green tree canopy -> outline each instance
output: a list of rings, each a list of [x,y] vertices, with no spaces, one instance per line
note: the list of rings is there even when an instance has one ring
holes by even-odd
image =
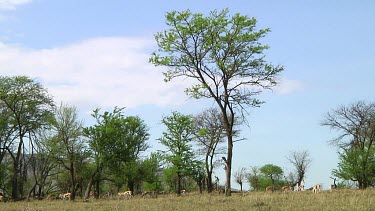
[[[344,152],[339,152],[339,160],[338,167],[331,172],[334,176],[344,180],[348,180],[360,183],[360,188],[364,188],[369,187],[375,185],[375,149],[373,148],[369,150],[353,149],[346,149],[342,151]]]
[[[147,142],[149,137],[148,128],[142,119],[136,116],[131,116],[125,117],[123,113],[123,108],[115,107],[112,112],[105,112],[101,114],[99,109],[95,109],[92,115],[96,120],[96,124],[84,129],[85,136],[88,138],[90,148],[93,153],[96,166],[96,171],[93,176],[97,175],[99,177],[96,182],[100,182],[101,178],[100,177],[101,173],[108,167],[114,174],[121,176],[123,180],[127,177],[128,181],[130,178],[137,179],[136,175],[130,174],[131,173],[138,174],[138,160],[141,152],[143,152],[147,150],[149,146]],[[123,173],[126,169],[129,170],[127,174]],[[128,187],[133,191],[134,187]]]
[[[271,164],[266,164],[259,169],[262,174],[270,179],[273,186],[276,184],[275,182],[280,179],[283,174],[283,171],[281,167]]]
[[[158,153],[151,153],[150,157],[144,160],[143,161],[142,165],[144,181],[146,186],[146,190],[152,190],[157,191],[161,190],[161,182],[162,166],[161,168],[162,162],[162,157],[163,156]]]

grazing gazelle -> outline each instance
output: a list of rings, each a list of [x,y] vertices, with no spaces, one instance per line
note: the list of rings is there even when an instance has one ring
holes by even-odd
[[[337,188],[336,181],[338,179],[334,178],[331,177],[332,180],[333,178],[333,185],[332,183],[329,187],[329,190],[332,191],[332,190]]]
[[[265,190],[267,191],[265,192],[272,191],[273,191],[273,187],[271,186],[267,186]]]
[[[290,186],[283,186],[282,189],[283,192],[293,191],[294,189],[294,187]]]
[[[70,200],[71,196],[71,193],[69,192],[65,193],[63,193],[59,194],[59,198],[65,200]]]
[[[321,185],[320,184],[316,184],[313,188],[312,192],[313,190],[313,193],[317,193],[320,192],[321,188]]]
[[[141,197],[144,198],[147,196],[151,198],[157,198],[157,191],[146,191],[142,193]]]
[[[130,198],[132,197],[132,191],[127,191],[123,192],[119,192],[118,195],[119,199],[120,198],[124,197],[125,199],[125,197],[129,199]]]

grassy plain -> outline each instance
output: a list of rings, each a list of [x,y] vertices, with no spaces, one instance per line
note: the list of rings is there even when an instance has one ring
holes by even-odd
[[[369,190],[337,190],[332,192],[324,191],[314,195],[311,191],[305,191],[300,193],[294,192],[283,193],[279,192],[271,193],[262,192],[240,193],[234,193],[232,197],[226,197],[217,193],[209,194],[189,193],[186,195],[178,197],[173,194],[166,195],[155,198],[143,198],[136,196],[130,199],[93,199],[89,202],[83,202],[78,199],[74,202],[58,200],[32,200],[29,202],[24,201],[0,203],[0,210],[9,211],[21,211],[70,210],[74,211],[99,210],[107,211],[114,210],[154,210],[167,211],[171,210],[175,211],[180,210],[250,210],[304,210],[308,211],[313,210],[346,210],[350,211],[357,210],[375,211],[375,189]]]

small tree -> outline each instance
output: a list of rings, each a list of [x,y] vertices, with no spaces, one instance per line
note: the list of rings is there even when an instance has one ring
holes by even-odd
[[[195,122],[196,130],[198,131],[198,135],[196,139],[204,155],[206,176],[207,176],[207,189],[208,193],[212,192],[213,188],[212,176],[214,167],[214,163],[215,155],[219,153],[223,153],[223,148],[218,148],[219,144],[223,143],[225,134],[224,133],[224,128],[222,120],[223,120],[221,113],[217,109],[211,108],[199,114],[195,118]]]
[[[280,180],[280,178],[283,174],[283,171],[281,167],[271,164],[267,164],[260,168],[260,172],[270,179],[272,184],[273,188],[275,187],[275,182]]]
[[[32,174],[32,178],[28,181],[34,181],[27,197],[28,200],[33,194],[33,197],[40,197],[38,198],[44,197],[47,190],[48,192],[47,186],[53,183],[51,178],[56,175],[60,173],[58,170],[58,164],[55,158],[54,150],[52,149],[53,145],[52,141],[55,138],[52,133],[48,130],[43,130],[38,133],[39,134],[35,137],[38,141],[37,147],[31,149],[32,152],[29,159],[29,170]]]
[[[56,111],[56,120],[55,124],[56,136],[54,145],[55,147],[54,151],[55,157],[58,161],[69,173],[70,182],[71,200],[75,200],[76,194],[77,189],[79,185],[78,177],[78,173],[81,169],[77,166],[80,160],[85,159],[82,157],[85,148],[85,144],[83,138],[83,125],[82,121],[78,120],[78,112],[76,108],[77,107],[65,105],[61,103],[60,107]]]
[[[168,150],[164,152],[166,161],[172,165],[173,169],[177,176],[177,187],[176,191],[179,196],[181,193],[181,181],[183,177],[192,173],[189,171],[194,164],[193,159],[194,155],[191,144],[193,140],[195,132],[193,121],[193,117],[189,115],[183,115],[177,112],[172,112],[172,115],[163,118],[162,123],[167,127],[167,131],[163,132],[163,136],[159,140]]]
[[[191,175],[193,179],[194,179],[199,188],[200,193],[202,194],[203,192],[204,181],[206,176],[205,174],[205,170],[204,163],[202,162],[196,161],[192,162],[194,163],[191,170]]]
[[[159,48],[157,52],[153,53],[149,61],[157,66],[165,66],[169,69],[164,72],[165,82],[181,76],[191,78],[196,83],[186,90],[186,93],[195,98],[212,98],[221,110],[227,140],[226,181],[225,187],[227,196],[231,196],[231,176],[233,149],[234,119],[245,117],[247,107],[260,106],[263,102],[254,97],[265,89],[269,89],[276,85],[277,76],[284,68],[280,66],[274,66],[266,62],[263,51],[268,49],[268,45],[262,45],[259,40],[265,36],[271,29],[264,29],[256,30],[256,19],[238,14],[231,16],[227,8],[219,12],[213,11],[207,16],[198,13],[194,14],[188,10],[181,12],[174,11],[167,13],[166,18],[167,30],[156,34],[155,38]]]
[[[162,165],[161,160],[162,162],[162,156],[158,153],[151,153],[150,157],[144,160],[142,164],[143,174],[144,172],[143,179],[145,183],[146,181],[147,188],[145,189],[150,190],[158,191],[162,189],[161,180],[162,169]]]
[[[246,176],[246,172],[245,168],[241,168],[236,172],[234,173],[234,177],[236,182],[240,185],[240,190],[242,193],[243,188],[242,190],[244,180]]]
[[[261,190],[261,177],[259,167],[253,166],[250,167],[250,171],[246,176],[247,180],[254,191],[255,190]]]
[[[307,150],[303,151],[295,151],[291,152],[289,156],[287,158],[288,160],[295,168],[296,173],[294,174],[297,176],[296,181],[299,187],[300,186],[306,175],[306,172],[312,161],[309,157],[311,157],[310,156]],[[295,186],[297,184],[292,184],[292,186]]]
[[[93,158],[95,162],[95,169],[92,173],[91,178],[91,183],[88,185],[85,198],[88,199],[91,190],[91,186],[95,182],[97,194],[95,195],[99,195],[99,190],[100,182],[104,177],[103,172],[108,168],[113,175],[118,175],[120,178],[116,181],[127,179],[129,189],[133,192],[135,183],[139,177],[138,172],[139,166],[137,162],[140,156],[140,153],[148,149],[149,145],[147,143],[149,136],[148,129],[143,120],[136,116],[131,116],[125,117],[123,113],[123,108],[115,107],[112,112],[105,112],[101,114],[99,109],[95,109],[92,115],[96,120],[96,124],[90,127],[84,129],[85,134],[88,139],[90,149],[93,153]]]

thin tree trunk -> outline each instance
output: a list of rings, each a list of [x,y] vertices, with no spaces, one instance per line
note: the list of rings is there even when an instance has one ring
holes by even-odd
[[[19,198],[20,188],[20,184],[19,178],[20,180],[21,170],[19,165],[20,163],[20,157],[23,143],[22,134],[20,134],[20,142],[18,146],[18,150],[16,156],[13,160],[13,169],[12,188],[12,197],[14,200],[18,200]]]
[[[231,196],[231,176],[232,152],[233,148],[232,137],[228,137],[228,153],[226,163],[226,177],[225,194],[227,196]]]
[[[18,200],[18,170],[17,165],[18,167],[18,162],[14,161],[13,167],[14,173],[13,171],[12,182],[12,199],[17,200]]]
[[[38,188],[37,195],[39,198],[44,197],[44,194],[42,194],[43,187],[45,186],[45,182],[43,180],[43,184],[39,185]]]
[[[35,191],[37,184],[37,182],[35,182],[33,186],[30,190],[27,197],[27,201],[30,201],[30,197],[33,192]]]
[[[212,175],[212,172],[209,172],[207,178],[207,192],[210,193],[213,191]]]
[[[199,181],[198,185],[200,190],[200,194],[204,193],[203,192],[203,185],[202,181]]]
[[[84,202],[88,202],[90,195],[94,180],[94,174],[90,179],[90,180],[87,187],[84,198]]]
[[[214,151],[213,151],[211,156],[210,157],[210,167],[208,176],[209,182],[208,180],[210,187],[210,192],[212,192],[214,188],[213,185],[212,179],[213,169],[213,163],[214,155]]]
[[[98,198],[100,195],[100,179],[97,179],[95,182],[96,185],[95,190],[95,198]]]
[[[181,194],[181,177],[180,173],[177,173],[177,195],[180,196]]]
[[[203,191],[207,190],[207,184],[208,178],[206,175],[202,181],[202,183]]]
[[[207,191],[208,193],[212,192],[212,171],[210,171],[209,157],[209,155],[206,155],[205,160],[206,165],[207,181]],[[210,160],[211,164],[212,162],[212,160]]]
[[[128,181],[128,185],[127,183],[128,187],[128,190],[132,191],[133,194],[134,192],[134,184],[135,186],[134,181]]]
[[[74,172],[74,164],[71,160],[70,164],[70,168],[71,184],[71,199],[69,200],[73,201],[75,200],[76,192],[76,184]]]

